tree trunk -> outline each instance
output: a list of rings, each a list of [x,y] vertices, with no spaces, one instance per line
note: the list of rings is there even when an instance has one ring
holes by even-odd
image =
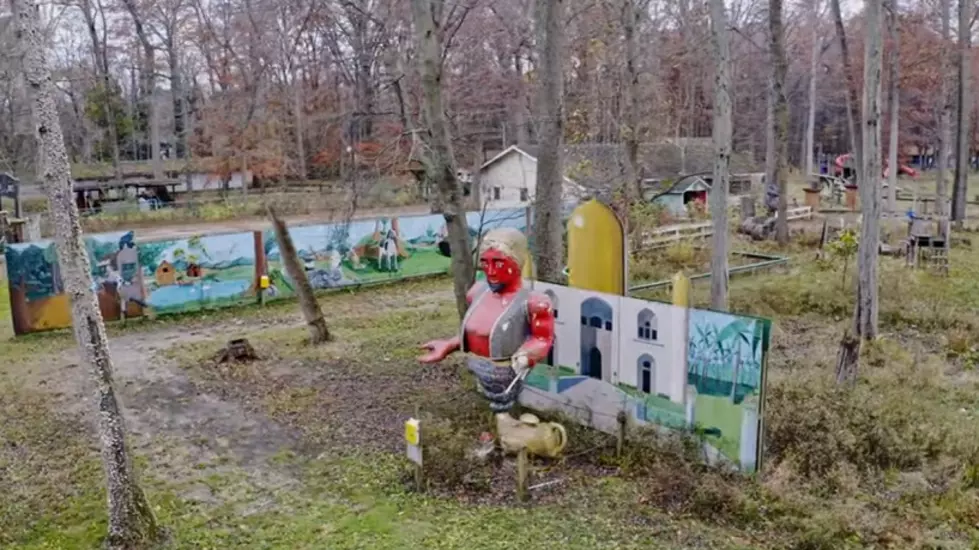
[[[768,215],[772,216],[777,210],[778,185],[776,165],[777,160],[775,134],[775,105],[773,77],[770,70],[766,80],[766,107],[765,146],[765,175],[764,204],[767,210]]]
[[[900,75],[899,54],[898,5],[897,0],[889,0],[890,6],[888,22],[888,32],[891,49],[888,66],[888,108],[890,119],[890,129],[888,155],[888,191],[886,197],[887,211],[892,213],[896,211],[896,196],[898,169],[900,103],[899,82]]]
[[[958,81],[957,108],[957,147],[955,175],[952,197],[951,220],[960,223],[965,220],[966,212],[968,175],[971,155],[970,138],[970,118],[972,103],[969,88],[970,73],[969,66],[971,55],[971,25],[975,4],[974,0],[959,0],[958,41]]]
[[[176,139],[175,158],[189,158],[188,134],[187,129],[187,104],[185,100],[182,80],[180,72],[178,53],[173,43],[174,39],[170,35],[167,49],[170,78],[171,99],[173,106],[173,118],[174,132]]]
[[[839,382],[852,381],[856,378],[861,341],[875,339],[878,332],[878,267],[880,200],[881,187],[879,183],[881,169],[880,150],[880,112],[882,60],[881,51],[881,24],[882,0],[868,0],[865,12],[865,27],[864,88],[862,108],[863,118],[863,131],[860,186],[862,219],[858,255],[858,283],[852,330],[844,336],[838,357],[837,378]]]
[[[840,0],[831,0],[831,4],[836,32],[840,47],[846,89],[844,94],[846,106],[848,131],[852,150],[852,156],[855,166],[860,166],[860,157],[861,137],[857,134],[856,121],[859,117],[857,110],[857,98],[852,65],[849,54],[849,50],[840,5]]]
[[[786,171],[788,147],[789,113],[785,87],[788,63],[786,58],[784,28],[782,20],[783,0],[770,0],[769,7],[770,47],[772,60],[773,82],[772,91],[774,98],[775,178],[779,193],[777,207],[778,217],[776,223],[776,240],[783,246],[788,244],[789,238],[787,215],[788,198],[787,193],[787,175]]]
[[[105,113],[108,137],[111,152],[114,177],[116,181],[123,181],[123,176],[120,161],[120,154],[118,134],[115,112],[112,108],[110,98],[115,91],[109,69],[107,46],[104,40],[100,40],[96,26],[94,9],[89,0],[82,0],[80,6],[92,44],[95,61],[95,71],[101,82],[104,92],[103,108]]]
[[[731,153],[732,139],[731,64],[730,44],[724,0],[711,0],[710,5],[711,34],[715,65],[715,75],[713,117],[713,143],[715,152],[712,188],[709,196],[713,223],[711,267],[711,309],[726,311],[728,303],[728,229],[727,208],[729,185],[729,166]]]
[[[627,123],[625,133],[625,143],[627,163],[624,194],[630,205],[641,197],[641,177],[638,159],[638,154],[641,137],[640,126],[642,122],[639,107],[639,95],[640,87],[638,65],[638,47],[637,38],[638,10],[634,0],[624,0],[622,18],[625,45],[627,82],[623,91],[625,96],[627,108]]]
[[[127,447],[125,423],[115,392],[112,373],[113,367],[105,328],[93,286],[88,255],[82,237],[79,215],[72,191],[72,179],[55,97],[55,89],[46,58],[48,44],[40,28],[38,7],[35,0],[13,0],[12,5],[17,21],[17,39],[23,53],[23,68],[31,99],[31,110],[38,149],[38,171],[55,223],[55,242],[58,252],[58,260],[66,290],[71,299],[73,327],[80,354],[89,365],[98,394],[97,428],[101,445],[101,456],[106,476],[109,518],[107,548],[114,550],[127,550],[147,546],[162,538],[162,533],[135,476]]]
[[[822,41],[819,36],[819,0],[814,0],[811,7],[809,23],[812,27],[812,38],[808,98],[808,112],[806,128],[804,154],[804,177],[807,184],[814,175],[813,159],[815,146],[814,142],[815,132],[815,126],[817,82],[818,65]]]
[[[951,55],[942,51],[940,61],[940,86],[939,141],[936,153],[936,208],[940,221],[941,234],[945,236],[945,247],[949,247],[949,210],[948,191],[946,178],[948,162],[950,158],[952,146],[951,128],[952,100],[951,96],[952,84],[952,78]],[[950,0],[940,0],[942,42],[947,43],[951,36],[951,17]]]
[[[564,0],[538,0],[536,22],[541,74],[538,91],[537,104],[538,113],[542,118],[534,210],[535,263],[539,281],[558,283],[563,282],[564,250],[561,210],[564,175],[561,156],[561,144],[563,140],[563,82],[562,59],[564,39],[564,15],[566,5]]]
[[[303,98],[302,91],[303,83],[299,77],[299,71],[294,68],[292,72],[293,98],[293,104],[295,128],[296,151],[297,161],[297,174],[300,181],[306,181],[308,177],[304,139],[304,127],[303,120],[305,115],[303,111]]]
[[[429,152],[424,158],[426,183],[430,188],[433,184],[438,191],[435,210],[441,210],[446,223],[451,254],[451,265],[457,309],[461,319],[469,308],[466,297],[474,272],[463,194],[457,179],[450,133],[444,110],[442,92],[442,49],[440,29],[441,25],[435,14],[442,14],[443,0],[411,0],[412,14],[415,31],[415,41],[423,92],[423,111],[426,128],[423,133]]]
[[[315,344],[331,341],[332,337],[301,260],[298,254],[286,224],[276,213],[272,206],[266,204],[266,211],[272,223],[282,260],[287,273],[295,284],[295,288],[302,312],[310,333],[310,343]]]
[[[150,143],[151,159],[151,165],[154,179],[161,181],[164,177],[160,143],[161,139],[159,124],[160,123],[155,91],[156,85],[155,49],[149,38],[143,25],[143,21],[135,4],[135,0],[123,0],[123,4],[133,20],[135,31],[143,51],[141,70],[141,84],[142,90],[140,102],[143,106],[143,113],[147,118],[148,131],[147,139]]]

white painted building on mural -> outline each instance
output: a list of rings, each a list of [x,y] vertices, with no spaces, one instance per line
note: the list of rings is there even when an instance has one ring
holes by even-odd
[[[683,405],[687,378],[686,365],[685,310],[670,304],[646,301],[592,292],[534,281],[534,289],[547,295],[551,300],[555,310],[555,340],[551,358],[558,366],[574,370],[576,374],[637,389],[642,393],[660,396]]]

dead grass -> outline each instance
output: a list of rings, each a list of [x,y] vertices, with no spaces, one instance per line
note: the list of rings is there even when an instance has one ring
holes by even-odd
[[[951,278],[909,271],[896,260],[881,259],[881,339],[865,348],[860,381],[854,388],[838,388],[832,381],[835,353],[853,303],[852,288],[842,287],[838,263],[812,263],[813,250],[798,246],[787,251],[794,261],[786,271],[731,281],[732,309],[775,318],[766,409],[766,468],[757,480],[703,466],[686,437],[636,436],[618,458],[608,437],[574,428],[565,460],[534,462],[533,482],[558,482],[535,492],[531,509],[512,501],[513,461],[476,465],[465,455],[490,416],[459,362],[422,367],[414,359],[420,341],[453,333],[456,323],[445,278],[322,297],[338,341],[312,349],[304,344],[305,333],[292,302],[160,322],[189,324],[188,332],[229,324],[251,340],[262,359],[246,365],[216,366],[211,360],[224,338],[173,347],[165,353],[188,370],[201,391],[219,395],[300,432],[303,444],[281,460],[301,473],[301,484],[267,493],[232,473],[206,474],[213,501],[192,501],[170,480],[157,478],[150,487],[162,521],[176,532],[177,548],[516,548],[739,548],[792,550],[869,548],[972,549],[979,541],[979,431],[975,361],[979,332],[979,281],[970,275],[979,269],[979,252],[953,250]],[[87,548],[77,526],[83,521],[99,530],[97,507],[87,514],[54,505],[65,484],[84,498],[98,494],[98,477],[83,475],[40,490],[44,501],[2,523],[14,547]],[[28,427],[57,415],[18,405],[31,400],[8,374],[9,391],[22,395],[12,406],[28,415],[13,434],[41,466],[68,477],[82,460],[54,462],[44,441],[59,440],[95,460],[71,424],[38,430],[38,442]],[[429,494],[417,496],[411,488],[401,440],[402,421],[419,407],[428,430],[426,464]],[[67,533],[56,539],[32,517]],[[695,299],[702,304],[707,289],[697,286]],[[149,455],[148,475],[161,471]],[[241,515],[261,501],[259,512]],[[133,323],[133,331],[154,325]]]

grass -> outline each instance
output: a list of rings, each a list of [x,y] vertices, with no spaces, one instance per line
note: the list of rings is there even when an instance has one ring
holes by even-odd
[[[766,407],[766,471],[754,480],[703,467],[682,440],[632,439],[622,457],[614,457],[608,439],[574,430],[567,459],[560,463],[535,462],[534,480],[562,479],[554,488],[535,491],[533,505],[524,508],[511,501],[512,473],[504,468],[476,469],[463,454],[485,422],[485,409],[457,362],[426,368],[414,363],[418,341],[454,333],[455,309],[435,293],[449,289],[445,278],[403,283],[364,292],[338,291],[321,297],[337,341],[317,348],[305,346],[292,301],[191,316],[167,316],[157,322],[110,328],[113,333],[173,327],[214,330],[214,340],[173,346],[166,353],[185,367],[202,390],[235,401],[298,431],[306,450],[283,454],[274,469],[294,474],[296,483],[270,488],[257,483],[250,473],[236,469],[234,456],[202,462],[194,485],[205,485],[213,501],[195,501],[186,485],[168,478],[163,458],[148,453],[138,463],[159,518],[173,532],[173,548],[589,548],[856,549],[860,548],[969,549],[979,544],[979,377],[975,369],[979,334],[979,251],[953,249],[950,278],[905,269],[898,260],[881,258],[881,339],[865,346],[858,385],[842,389],[833,383],[834,352],[851,313],[854,288],[840,288],[839,263],[813,263],[811,249],[798,246],[786,251],[794,261],[787,270],[731,281],[731,309],[774,318]],[[0,440],[17,445],[0,445],[0,464],[14,473],[0,478],[0,546],[23,549],[96,547],[105,524],[95,441],[75,419],[59,416],[51,396],[24,386],[17,370],[45,360],[35,355],[71,341],[65,333],[1,343],[0,398],[6,423],[0,424]],[[430,491],[424,496],[410,490],[410,469],[401,455],[400,422],[420,404],[432,450],[426,460]],[[247,367],[219,369],[203,361],[223,343],[218,327],[237,321],[264,359]],[[704,304],[707,288],[694,286],[694,302]],[[187,441],[168,441],[168,452],[179,453]]]

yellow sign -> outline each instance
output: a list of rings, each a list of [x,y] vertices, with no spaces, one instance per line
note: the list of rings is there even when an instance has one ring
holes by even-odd
[[[606,205],[593,199],[577,207],[572,213],[567,225],[568,235],[568,274],[570,287],[617,295],[626,295],[626,273],[625,238],[622,225],[615,213]]]
[[[689,278],[685,276],[682,272],[679,272],[673,276],[673,304],[682,307],[689,307],[689,297],[691,284]]]
[[[420,443],[420,421],[413,418],[405,421],[405,439],[408,444],[414,446],[418,446]]]
[[[268,276],[263,274],[260,278],[260,288],[263,289],[268,289],[270,286],[270,280]]]

